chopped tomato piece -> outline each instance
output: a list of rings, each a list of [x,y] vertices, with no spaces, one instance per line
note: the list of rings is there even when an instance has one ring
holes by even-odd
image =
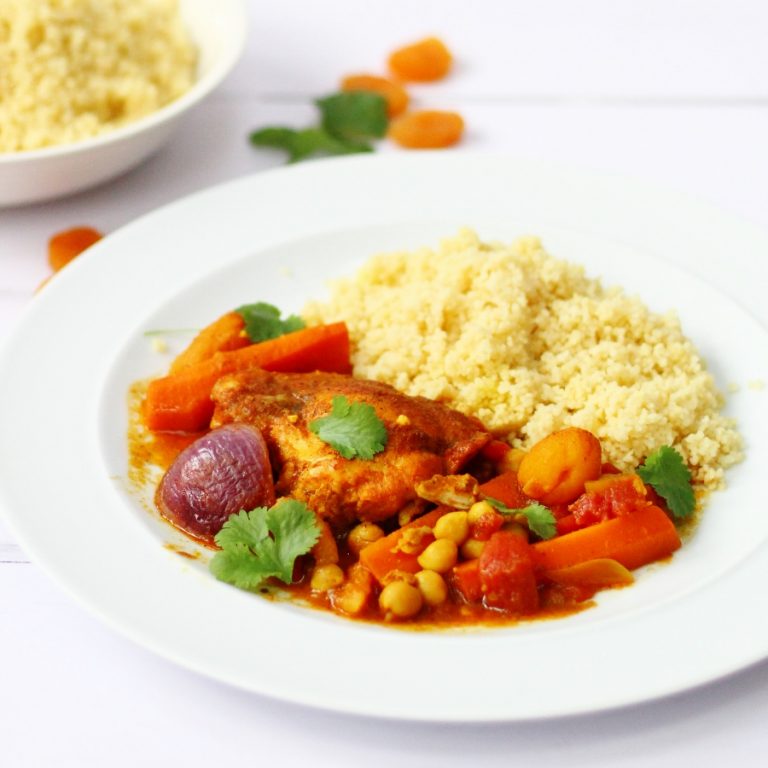
[[[530,547],[526,539],[512,532],[500,531],[492,535],[480,556],[478,566],[485,604],[489,607],[498,608],[512,613],[527,614],[537,612],[539,605],[538,593]]]
[[[469,603],[478,602],[482,599],[482,587],[480,579],[479,565],[477,559],[472,559],[454,567],[449,578],[452,587]]]
[[[471,538],[481,541],[487,541],[495,533],[500,530],[504,522],[503,516],[495,511],[490,511],[483,514],[476,520],[471,523]]]
[[[586,484],[586,492],[569,506],[576,528],[581,528],[631,513],[650,504],[645,487],[637,475],[605,474],[597,480]]]
[[[500,462],[511,449],[510,445],[508,443],[495,439],[488,442],[481,451],[483,457],[493,462]]]

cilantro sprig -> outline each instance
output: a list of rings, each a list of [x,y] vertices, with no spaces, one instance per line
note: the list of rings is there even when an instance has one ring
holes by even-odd
[[[243,319],[245,323],[245,330],[251,341],[255,343],[278,337],[305,327],[304,321],[298,315],[290,315],[284,319],[280,318],[281,312],[277,307],[265,302],[258,302],[253,304],[243,305],[235,310]]]
[[[552,513],[548,508],[537,502],[533,502],[523,508],[510,508],[500,501],[490,497],[484,498],[493,508],[506,517],[511,517],[517,519],[523,518],[530,531],[543,539],[550,539],[556,535],[556,522]]]
[[[287,584],[291,583],[296,558],[308,552],[319,538],[320,532],[314,513],[302,502],[291,499],[283,499],[271,508],[259,507],[249,511],[243,510],[229,518],[215,537],[216,544],[222,549],[213,556],[209,568],[216,578],[242,589],[253,590],[259,588],[268,578],[275,577]]]
[[[322,128],[314,127],[300,129],[278,126],[280,127],[268,127],[252,132],[249,137],[251,144],[258,147],[270,148],[285,151],[288,155],[288,163],[294,163],[314,156],[325,155],[340,155],[371,152],[373,148],[368,143],[343,140],[335,137]]]
[[[322,117],[322,127],[330,134],[340,140],[358,142],[373,138],[380,138],[384,136],[388,127],[387,104],[386,99],[380,94],[364,91],[336,93],[316,100],[315,103],[320,110]]]
[[[283,126],[270,126],[252,132],[249,136],[250,143],[256,146],[282,150],[288,154],[288,162],[293,163],[316,156],[349,154],[374,151],[368,140],[384,137],[388,126],[387,105],[386,99],[380,94],[364,91],[336,93],[316,100],[315,103],[320,113],[320,125],[297,129]]]
[[[691,483],[691,474],[680,453],[670,446],[661,447],[647,457],[644,463],[637,469],[637,473],[644,482],[652,486],[657,493],[664,498],[670,511],[676,519],[684,519],[690,516],[695,510],[696,502]]]
[[[359,458],[369,460],[386,447],[388,435],[385,425],[379,418],[372,406],[365,403],[351,402],[343,395],[333,396],[331,413],[327,416],[316,419],[309,423],[309,429],[347,459]]]

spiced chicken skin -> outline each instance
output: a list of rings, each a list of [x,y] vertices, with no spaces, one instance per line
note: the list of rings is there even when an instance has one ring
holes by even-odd
[[[301,374],[274,373],[253,369],[223,377],[214,386],[212,396],[215,406],[211,427],[236,422],[251,424],[260,429],[267,444],[272,465],[278,472],[276,494],[302,500],[336,529],[358,520],[377,521],[390,517],[416,498],[415,484],[436,475],[457,473],[492,437],[479,421],[426,398],[408,396],[383,383],[358,379],[346,375],[320,372]],[[387,429],[388,437],[386,448],[370,460],[346,459],[309,429],[310,422],[330,414],[333,396],[343,395],[351,402],[364,402],[372,407]]]

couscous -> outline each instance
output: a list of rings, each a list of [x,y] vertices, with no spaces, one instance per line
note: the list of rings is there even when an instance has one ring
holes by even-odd
[[[195,78],[196,52],[182,22],[176,0],[0,0],[0,152],[16,152],[81,141],[148,115],[173,101],[190,88]]]
[[[466,230],[442,242],[436,250],[425,248],[412,253],[390,253],[372,257],[355,276],[333,283],[330,301],[309,303],[302,314],[310,324],[345,321],[350,331],[354,375],[388,383],[408,394],[437,399],[480,420],[496,434],[525,449],[555,430],[576,426],[593,432],[601,441],[605,457],[620,468],[632,468],[659,445],[669,445],[680,451],[690,468],[698,491],[710,491],[723,486],[725,468],[741,459],[741,441],[734,424],[720,413],[724,401],[698,352],[684,334],[674,312],[662,315],[649,311],[639,299],[588,277],[582,267],[551,257],[536,237],[525,237],[509,245],[483,243],[473,231]]]

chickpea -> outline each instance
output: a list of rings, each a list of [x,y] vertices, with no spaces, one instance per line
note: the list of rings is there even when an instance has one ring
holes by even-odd
[[[422,570],[415,575],[417,585],[426,604],[430,606],[435,606],[443,603],[447,599],[448,591],[447,586],[442,576],[436,572],[431,570]]]
[[[600,442],[593,434],[585,430],[573,427],[554,432],[535,444],[521,461],[518,473],[518,479],[523,492],[528,496],[548,505],[570,503],[583,493],[585,482],[596,479],[600,475],[602,459]]]
[[[376,524],[369,522],[362,522],[353,528],[348,535],[347,540],[350,550],[355,554],[357,554],[368,545],[384,537],[384,531]]]
[[[368,602],[369,594],[365,589],[353,583],[346,583],[338,589],[331,592],[331,604],[335,610],[344,614],[354,616],[363,612]]]
[[[522,537],[528,540],[528,528],[524,525],[513,520],[510,520],[503,523],[502,530],[509,532]]]
[[[461,555],[467,560],[479,558],[485,546],[486,542],[478,539],[470,538],[461,545]]]
[[[385,614],[385,618],[390,619],[394,618],[405,619],[413,617],[421,610],[423,603],[422,594],[418,588],[403,581],[395,581],[385,586],[379,597],[379,606]]]
[[[486,501],[479,501],[472,505],[468,511],[468,524],[473,525],[479,521],[483,516],[495,514],[494,508]]]
[[[448,571],[455,565],[458,558],[458,548],[455,542],[449,539],[438,539],[433,542],[422,552],[417,561],[423,569],[435,571],[439,573],[444,573]]]
[[[344,574],[341,568],[335,564],[327,564],[316,566],[313,571],[310,584],[313,591],[320,592],[325,592],[341,585],[344,580]]]
[[[460,545],[469,537],[469,525],[467,512],[463,511],[454,511],[446,514],[439,518],[433,528],[435,539],[447,539],[452,540],[455,544]]]

